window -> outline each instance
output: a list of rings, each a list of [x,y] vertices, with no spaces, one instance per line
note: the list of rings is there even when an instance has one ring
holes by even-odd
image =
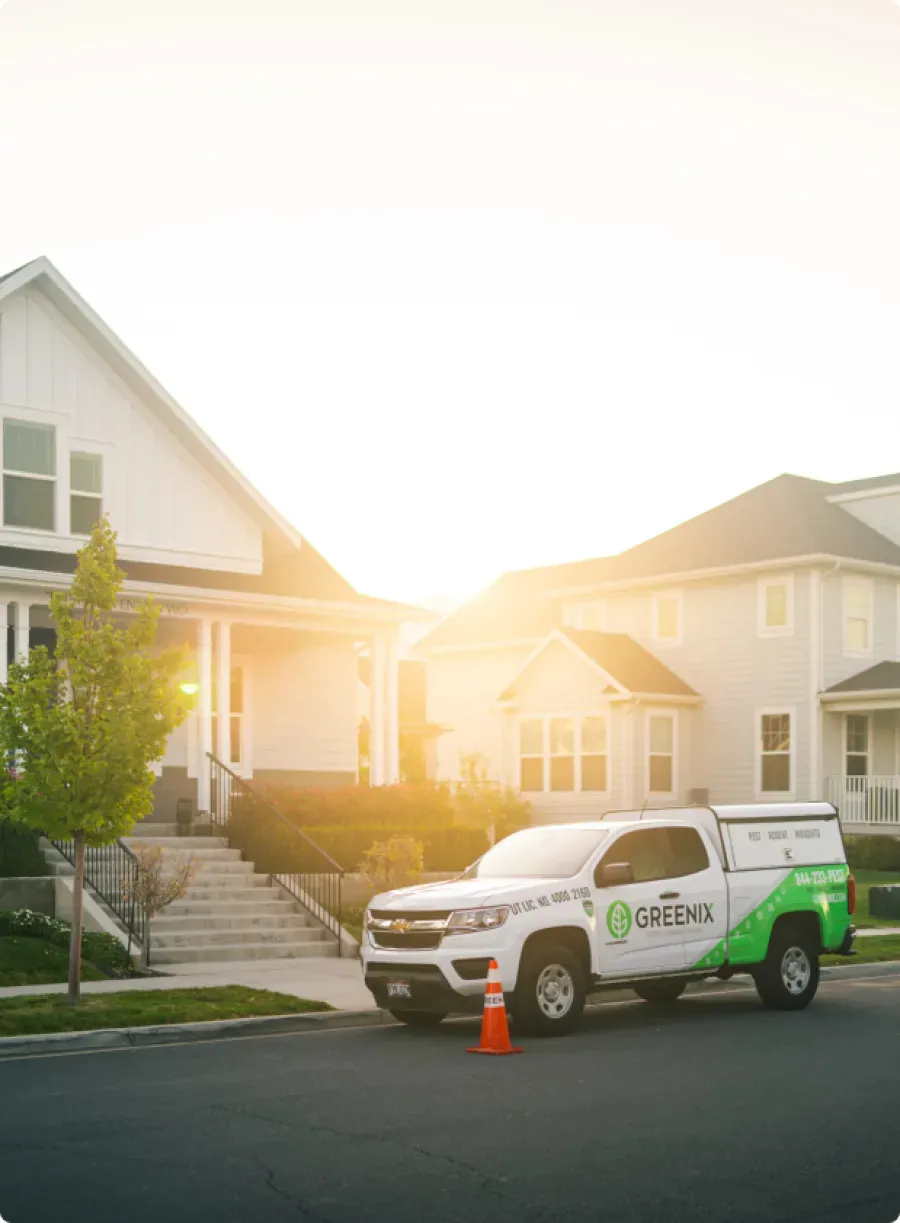
[[[519,785],[522,792],[606,792],[608,776],[608,724],[605,715],[573,716],[522,719],[519,731]]]
[[[563,623],[568,626],[577,629],[597,631],[606,631],[606,606],[604,601],[586,603],[568,603],[563,606]]]
[[[531,719],[520,722],[520,787],[523,792],[536,792],[544,790],[544,719]]]
[[[51,531],[55,528],[56,429],[50,425],[28,423],[20,420],[5,419],[3,423],[3,479],[4,525]]]
[[[762,579],[759,584],[759,600],[758,631],[761,636],[773,636],[786,635],[793,632],[794,581],[792,575],[775,579]]]
[[[648,792],[652,794],[670,794],[674,792],[674,743],[675,735],[674,716],[656,714],[648,716]]]
[[[760,715],[760,792],[764,794],[790,793],[792,786],[791,733],[791,714],[785,712]]]
[[[82,452],[72,452],[70,456],[70,529],[72,534],[89,535],[102,516],[103,509],[102,498],[102,455]]]
[[[575,787],[575,720],[552,718],[549,724],[550,791],[573,791]]]
[[[235,666],[230,670],[229,760],[222,762],[240,765],[244,762],[244,676],[243,667]],[[217,680],[214,668],[212,677],[211,700],[213,711],[211,719],[211,741],[213,754],[217,754],[218,744],[217,689]]]
[[[608,864],[619,863],[629,863],[634,873],[634,883],[642,883],[667,878],[667,850],[666,833],[664,829],[649,829],[635,831],[623,834],[605,853],[595,872],[595,882],[597,886],[604,886],[602,882],[602,868]]]
[[[846,719],[846,735],[845,776],[850,777],[867,777],[869,772],[868,764],[869,752],[869,718],[865,715],[857,715],[847,714]]]
[[[509,878],[546,877],[569,878],[580,871],[594,852],[610,834],[605,830],[593,830],[573,828],[536,828],[519,831],[502,840],[467,870],[463,878]]]
[[[872,652],[872,604],[873,590],[872,583],[866,580],[850,579],[844,583],[844,651],[848,654],[869,656]]]
[[[607,723],[605,717],[583,717],[582,722],[581,765],[581,790],[589,792],[605,792],[607,788]]]
[[[702,840],[696,828],[686,827],[669,827],[668,832],[670,855],[669,873],[673,877],[679,877],[701,872],[709,868],[709,858]]]
[[[653,606],[653,632],[654,640],[658,643],[678,644],[682,636],[682,596],[680,592],[673,592],[658,595],[654,597]]]

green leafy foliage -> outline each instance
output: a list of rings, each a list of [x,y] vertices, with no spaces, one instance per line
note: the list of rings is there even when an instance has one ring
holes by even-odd
[[[58,948],[68,948],[71,936],[71,924],[28,909],[0,911],[0,937],[12,936],[39,939]],[[125,948],[112,936],[98,932],[84,932],[82,939],[82,957],[110,976],[122,976],[127,968]]]
[[[47,875],[47,866],[39,847],[37,833],[16,823],[0,815],[0,878],[33,877]]]
[[[421,843],[410,836],[397,836],[383,842],[377,842],[364,852],[358,868],[374,891],[379,892],[412,885],[420,881],[423,870],[423,851]]]
[[[124,627],[112,614],[125,575],[116,566],[115,534],[104,519],[80,553],[71,589],[51,595],[50,610],[58,634],[55,658],[42,646],[31,651],[27,661],[10,666],[8,682],[0,691],[0,751],[17,761],[17,770],[0,773],[0,807],[11,819],[56,839],[82,835],[86,844],[103,845],[128,832],[152,807],[153,775],[149,765],[163,754],[167,738],[189,713],[190,699],[179,690],[178,679],[187,662],[182,650],[154,651],[159,610],[149,599]]]

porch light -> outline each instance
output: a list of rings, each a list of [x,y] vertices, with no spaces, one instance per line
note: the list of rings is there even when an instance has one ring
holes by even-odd
[[[196,695],[199,691],[200,686],[198,682],[194,681],[184,681],[178,686],[181,692],[186,695],[192,696]]]

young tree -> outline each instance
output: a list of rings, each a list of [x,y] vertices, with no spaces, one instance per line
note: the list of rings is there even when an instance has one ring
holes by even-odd
[[[184,896],[196,876],[199,865],[194,857],[167,853],[162,847],[136,846],[134,851],[137,862],[137,873],[133,888],[126,885],[124,896],[126,900],[133,900],[141,908],[144,918],[145,939],[142,946],[141,965],[145,971],[149,968],[150,920],[170,904]]]
[[[27,661],[10,665],[7,685],[0,687],[0,750],[16,768],[0,771],[0,803],[11,818],[56,839],[74,839],[75,861],[69,970],[69,1001],[79,999],[85,847],[111,844],[151,810],[154,777],[150,765],[162,756],[167,738],[189,713],[191,699],[180,690],[179,681],[187,662],[183,649],[155,650],[158,610],[149,598],[125,626],[112,615],[125,575],[117,568],[116,536],[105,518],[79,553],[71,589],[51,596],[50,611],[58,634],[54,658],[41,646],[31,651]]]

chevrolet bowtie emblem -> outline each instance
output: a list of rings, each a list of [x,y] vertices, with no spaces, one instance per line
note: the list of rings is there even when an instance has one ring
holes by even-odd
[[[403,934],[407,933],[411,929],[412,925],[410,921],[403,919],[392,921],[392,927],[393,931]]]

